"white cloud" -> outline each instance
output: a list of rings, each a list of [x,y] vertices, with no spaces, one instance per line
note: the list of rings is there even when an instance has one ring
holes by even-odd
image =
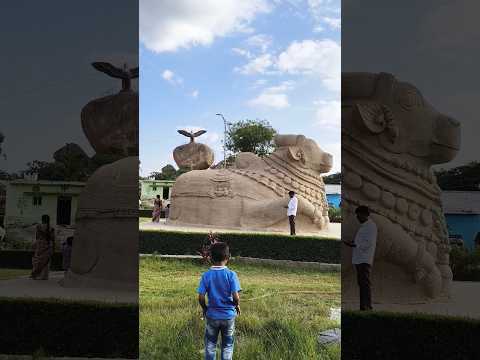
[[[165,69],[162,74],[162,78],[173,85],[179,85],[183,83],[183,79],[177,75],[172,71],[168,69]]]
[[[247,45],[251,46],[252,47],[256,47],[260,49],[264,54],[268,48],[269,48],[273,41],[271,36],[264,34],[257,34],[250,37],[246,40]]]
[[[235,53],[248,59],[250,59],[254,57],[254,55],[250,53],[250,51],[244,49],[238,48],[232,48],[232,51]]]
[[[315,120],[315,124],[323,128],[340,129],[341,125],[341,102],[337,100],[319,100],[314,102],[316,107]]]
[[[312,74],[318,76],[326,88],[332,91],[340,91],[341,75],[341,46],[334,41],[329,39],[324,40],[305,40],[300,42],[294,41],[284,52],[279,55],[277,65],[280,70],[292,74]]]
[[[290,105],[288,101],[288,96],[285,94],[281,94],[264,92],[254,99],[251,100],[247,103],[251,106],[257,106],[270,107],[278,109],[289,107]]]
[[[271,56],[273,55],[267,53],[253,59],[245,65],[241,67],[236,67],[234,70],[243,74],[248,75],[257,74],[255,73],[265,74],[274,64],[275,59]]]
[[[252,88],[257,88],[263,86],[267,84],[268,80],[264,79],[258,79],[253,83]]]
[[[150,50],[156,52],[171,52],[183,48],[187,49],[193,46],[201,45],[206,46],[212,44],[215,38],[222,37],[238,32],[251,33],[253,29],[250,24],[258,14],[269,12],[271,7],[267,0],[206,0],[202,1],[194,0],[141,0],[139,13],[140,19],[140,41]]]
[[[341,19],[339,18],[327,17],[323,17],[323,21],[333,29],[340,29],[341,27]]]
[[[169,81],[173,81],[172,80],[174,76],[174,73],[170,70],[166,69],[162,74],[162,76],[165,80]]]
[[[309,11],[315,23],[313,31],[316,32],[320,32],[324,31],[326,26],[334,30],[338,30],[341,26],[340,11],[340,0],[308,0]]]
[[[197,98],[199,94],[199,91],[198,90],[194,90],[191,94],[191,95],[193,98]]]
[[[285,81],[279,85],[266,88],[255,98],[250,100],[248,103],[249,106],[258,107],[269,107],[273,108],[278,109],[286,108],[290,106],[286,92],[292,89],[294,85],[294,83],[290,81]]]

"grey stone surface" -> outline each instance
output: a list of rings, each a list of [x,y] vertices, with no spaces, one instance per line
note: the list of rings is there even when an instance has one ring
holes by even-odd
[[[435,110],[413,85],[398,81],[390,74],[346,73],[342,75],[342,173],[343,177],[342,200],[342,239],[353,240],[359,225],[354,212],[357,205],[367,205],[372,211],[371,217],[378,227],[377,247],[372,273],[373,299],[380,302],[397,302],[428,301],[448,295],[452,277],[449,261],[449,246],[447,229],[442,210],[441,191],[430,166],[448,162],[454,158],[460,147],[460,126],[457,121]],[[351,263],[351,248],[344,246],[342,253],[342,299],[355,299],[358,295],[354,269]]]
[[[299,200],[296,220],[298,232],[319,232],[329,227],[328,208],[323,181],[321,174],[330,171],[332,164],[332,156],[321,150],[314,141],[301,135],[277,135],[275,139],[276,149],[273,154],[262,158],[250,153],[242,153],[238,155],[233,168],[215,170],[213,169],[191,171],[180,176],[176,181],[172,191],[171,208],[169,223],[173,225],[192,226],[204,226],[255,231],[288,231],[288,221],[285,207],[289,202],[288,193],[291,189],[296,192]]]
[[[318,341],[320,345],[326,345],[330,344],[339,343],[341,342],[341,329],[339,328],[334,328],[336,329],[332,329],[321,332],[319,336],[318,337]]]

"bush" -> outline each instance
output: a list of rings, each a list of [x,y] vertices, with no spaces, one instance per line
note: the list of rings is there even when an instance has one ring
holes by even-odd
[[[328,214],[328,216],[330,220],[330,222],[335,223],[341,223],[342,219],[341,208],[329,207]]]
[[[239,256],[272,259],[321,262],[340,264],[340,241],[335,239],[327,239],[315,237],[299,236],[293,237],[285,235],[250,233],[218,233],[220,241],[228,242],[232,256]],[[206,234],[202,233],[144,230],[140,231],[139,248],[140,253],[155,253],[173,255],[197,255],[205,240]]]
[[[32,261],[33,251],[27,250],[2,250],[0,253],[0,268],[23,269],[32,269]],[[51,262],[50,269],[54,271],[58,271],[62,270],[62,254],[59,252],[55,252],[52,258]]]
[[[342,313],[342,359],[362,360],[367,359],[387,359],[391,360],[402,359],[416,359],[429,360],[446,359],[453,360],[480,359],[480,348],[477,343],[480,336],[480,321],[468,319],[420,314],[402,314],[379,312],[372,312],[368,313],[347,311]]]
[[[2,319],[0,327],[0,354],[33,354],[38,352],[52,356],[105,357],[115,358],[119,357],[128,358],[138,358],[138,345],[139,341],[138,330],[139,323],[138,310],[138,305],[128,304],[108,304],[88,302],[82,303],[69,301],[26,299],[14,299],[0,298],[0,318]]]
[[[473,252],[470,252],[464,248],[454,247],[450,254],[450,264],[452,269],[453,275],[453,280],[458,281],[480,281],[480,248]]]

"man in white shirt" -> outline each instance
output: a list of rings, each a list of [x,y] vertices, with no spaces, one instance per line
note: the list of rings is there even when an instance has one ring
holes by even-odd
[[[287,215],[289,219],[290,228],[290,232],[292,236],[296,235],[295,230],[295,218],[297,213],[298,201],[297,197],[295,195],[294,191],[289,191],[290,200],[289,201],[287,208]]]
[[[355,211],[358,220],[361,224],[356,234],[353,242],[343,241],[347,245],[353,247],[352,258],[352,264],[355,265],[357,273],[357,280],[360,291],[360,310],[372,310],[371,299],[371,286],[370,275],[375,253],[377,234],[377,226],[369,217],[370,213],[368,207],[364,206],[359,206]]]

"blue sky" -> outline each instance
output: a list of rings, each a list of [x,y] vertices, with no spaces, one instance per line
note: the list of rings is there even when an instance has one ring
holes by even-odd
[[[334,156],[334,172],[340,169],[340,2],[328,0],[210,0],[201,2],[194,0],[140,0],[140,147],[141,175],[145,176],[169,163],[175,165],[172,155],[173,148],[188,141],[175,131],[180,128],[202,128],[208,131],[197,140],[211,146],[215,152],[215,162],[222,160],[223,121],[215,113],[223,113],[229,123],[246,119],[266,119],[280,133],[303,134],[317,141],[321,148]]]

